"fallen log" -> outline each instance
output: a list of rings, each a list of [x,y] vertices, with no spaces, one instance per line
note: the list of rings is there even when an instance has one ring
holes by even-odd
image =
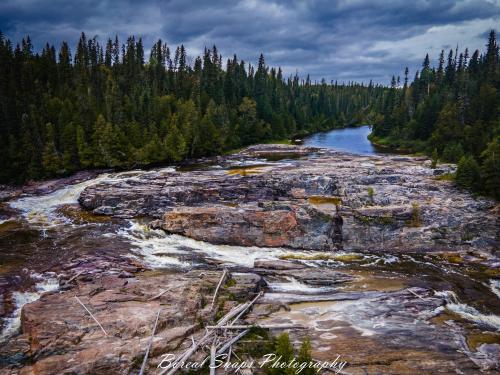
[[[251,330],[249,329],[245,329],[245,330],[241,332],[236,336],[232,338],[222,345],[221,348],[218,349],[216,355],[218,355],[222,354],[227,350],[231,348],[231,346],[244,336]]]
[[[216,370],[215,366],[216,352],[215,338],[214,341],[212,343],[210,353],[210,375],[215,375]]]
[[[241,318],[246,311],[255,303],[257,299],[261,297],[264,293],[261,291],[253,300],[247,303],[248,305],[245,309],[240,312],[237,317],[233,320],[231,324],[234,324],[237,320]]]
[[[421,296],[417,294],[417,293],[410,289],[407,289],[408,291],[420,299],[424,301],[426,300]]]
[[[216,330],[207,330],[204,336],[195,343],[185,352],[179,358],[173,365],[165,368],[161,371],[159,375],[167,374],[169,375],[173,375],[181,365],[183,363],[202,345],[205,345],[215,334]],[[245,309],[249,303],[245,303],[237,306],[232,309],[223,317],[218,322],[217,326],[221,326],[225,325],[229,320],[238,315],[241,311]]]

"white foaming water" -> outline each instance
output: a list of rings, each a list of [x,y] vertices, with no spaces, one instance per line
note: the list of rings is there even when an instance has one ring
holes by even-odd
[[[495,295],[499,298],[500,298],[500,280],[490,280],[490,288]]]
[[[55,277],[55,273],[48,273],[44,275],[36,274],[32,274],[31,278],[39,281],[35,285],[35,291],[28,291],[22,292],[16,291],[12,293],[12,298],[14,302],[15,308],[11,316],[4,318],[4,326],[0,334],[0,342],[4,341],[10,337],[18,333],[21,323],[20,319],[22,307],[26,304],[38,300],[43,293],[51,291],[58,290],[59,286],[59,282]]]
[[[54,227],[58,225],[70,223],[69,219],[55,213],[58,207],[67,204],[76,204],[79,196],[85,188],[103,182],[111,183],[125,180],[134,181],[138,181],[142,176],[155,173],[168,173],[175,172],[175,168],[170,167],[149,171],[137,170],[127,171],[114,174],[102,174],[93,179],[88,180],[77,184],[69,185],[48,194],[39,196],[32,196],[18,199],[10,202],[10,206],[21,211],[25,219],[32,224],[39,225],[45,227]]]
[[[287,282],[269,282],[267,283],[272,292],[278,292],[290,293],[305,294],[312,294],[312,295],[330,292],[335,291],[335,288],[330,287],[318,286],[311,286],[303,283],[292,277],[286,277]]]
[[[171,267],[180,268],[186,268],[190,266],[190,263],[180,261],[175,255],[187,254],[186,251],[173,246],[168,246],[166,239],[166,235],[163,231],[151,229],[147,226],[136,222],[132,222],[129,228],[119,230],[117,234],[129,240],[134,247],[134,251],[142,261],[146,265],[152,268],[167,268]]]
[[[110,179],[109,174],[103,174],[93,179],[76,184],[66,186],[51,193],[46,195],[26,197],[9,202],[10,206],[21,211],[25,219],[32,224],[40,225],[48,227],[52,227],[62,224],[68,223],[68,220],[61,216],[55,214],[56,209],[60,206],[66,204],[76,204],[78,198],[83,190],[87,187]]]
[[[444,298],[446,302],[446,308],[455,313],[468,320],[476,323],[481,324],[487,325],[500,331],[500,316],[495,315],[491,314],[489,315],[483,314],[471,306],[460,302],[456,294],[452,291],[440,291],[435,293],[435,295]]]
[[[135,246],[135,250],[145,263],[154,268],[158,268],[170,266],[189,266],[189,263],[179,261],[176,256],[188,254],[194,252],[211,259],[219,261],[226,264],[230,264],[248,267],[253,267],[255,259],[277,259],[281,256],[288,254],[291,251],[281,248],[249,247],[225,245],[214,245],[206,242],[194,240],[183,236],[167,234],[161,230],[151,230],[147,226],[131,221],[130,227],[119,231],[118,234],[126,238]],[[293,252],[297,254],[309,254],[304,252]],[[160,253],[160,256],[154,255]]]
[[[360,266],[366,267],[373,266],[381,263],[385,265],[399,262],[399,258],[395,257],[397,256],[389,255],[386,254],[381,256],[377,255],[365,255],[364,258],[367,259],[375,259],[374,261],[369,263],[363,264]]]

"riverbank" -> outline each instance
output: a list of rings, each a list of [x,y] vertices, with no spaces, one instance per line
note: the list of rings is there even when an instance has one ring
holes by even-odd
[[[418,152],[413,148],[409,147],[401,147],[401,145],[390,140],[391,139],[377,137],[371,133],[368,135],[368,139],[373,145],[387,153],[396,153],[405,155],[424,156],[425,154]]]

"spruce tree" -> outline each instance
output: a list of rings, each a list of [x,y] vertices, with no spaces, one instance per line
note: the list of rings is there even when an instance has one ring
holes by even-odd
[[[484,189],[486,193],[494,197],[498,200],[500,200],[500,137],[497,136],[489,143],[486,149],[482,154],[483,162],[481,169],[482,175],[482,179],[484,183]]]
[[[458,164],[457,169],[455,180],[456,183],[459,187],[475,191],[479,189],[481,183],[480,180],[480,169],[478,164],[474,158],[470,155],[466,155],[460,159]]]

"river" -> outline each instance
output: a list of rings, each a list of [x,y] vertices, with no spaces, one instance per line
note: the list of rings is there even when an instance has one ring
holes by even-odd
[[[447,344],[448,340],[458,340],[460,349],[479,367],[484,368],[499,353],[498,348],[489,346],[499,342],[500,318],[498,273],[496,268],[477,263],[468,263],[462,258],[415,254],[374,254],[355,252],[329,254],[280,248],[250,247],[211,244],[147,228],[145,219],[132,220],[93,215],[79,208],[77,199],[84,188],[100,183],[119,183],[124,180],[134,182],[149,174],[171,173],[172,167],[159,170],[101,174],[93,179],[65,187],[44,195],[20,197],[4,203],[13,212],[0,223],[0,290],[2,297],[2,327],[0,341],[16,337],[20,328],[20,315],[23,304],[37,300],[43,292],[58,290],[61,266],[73,259],[90,254],[121,254],[135,259],[149,268],[179,272],[215,263],[234,269],[252,269],[256,258],[277,261],[290,257],[290,253],[312,269],[338,270],[354,278],[341,285],[307,285],[292,275],[278,275],[266,278],[268,289],[264,300],[290,304],[291,310],[274,312],[267,319],[271,321],[300,323],[310,327],[314,354],[320,359],[329,360],[332,352],[341,353],[353,363],[359,356],[361,363],[401,361],[404,374],[415,363],[427,359],[445,372],[455,366],[448,363],[457,360],[456,348]],[[370,131],[368,126],[342,129],[314,135],[304,140],[304,145],[336,149],[362,155],[376,155],[377,151],[366,138]],[[267,161],[263,160],[256,166],[265,170]],[[397,366],[390,366],[391,373],[398,374]],[[297,161],[291,159],[280,162],[292,165]],[[221,167],[211,165],[215,173],[220,173]],[[340,296],[344,296],[340,302],[332,302]],[[432,325],[429,319],[439,316]],[[380,345],[393,348],[381,350]]]
[[[342,129],[336,129],[326,132],[317,133],[313,135],[309,136],[304,139],[304,145],[306,146],[328,148],[363,155],[374,155],[382,152],[376,148],[367,138],[371,131],[371,126],[367,125],[363,126],[346,128]]]

